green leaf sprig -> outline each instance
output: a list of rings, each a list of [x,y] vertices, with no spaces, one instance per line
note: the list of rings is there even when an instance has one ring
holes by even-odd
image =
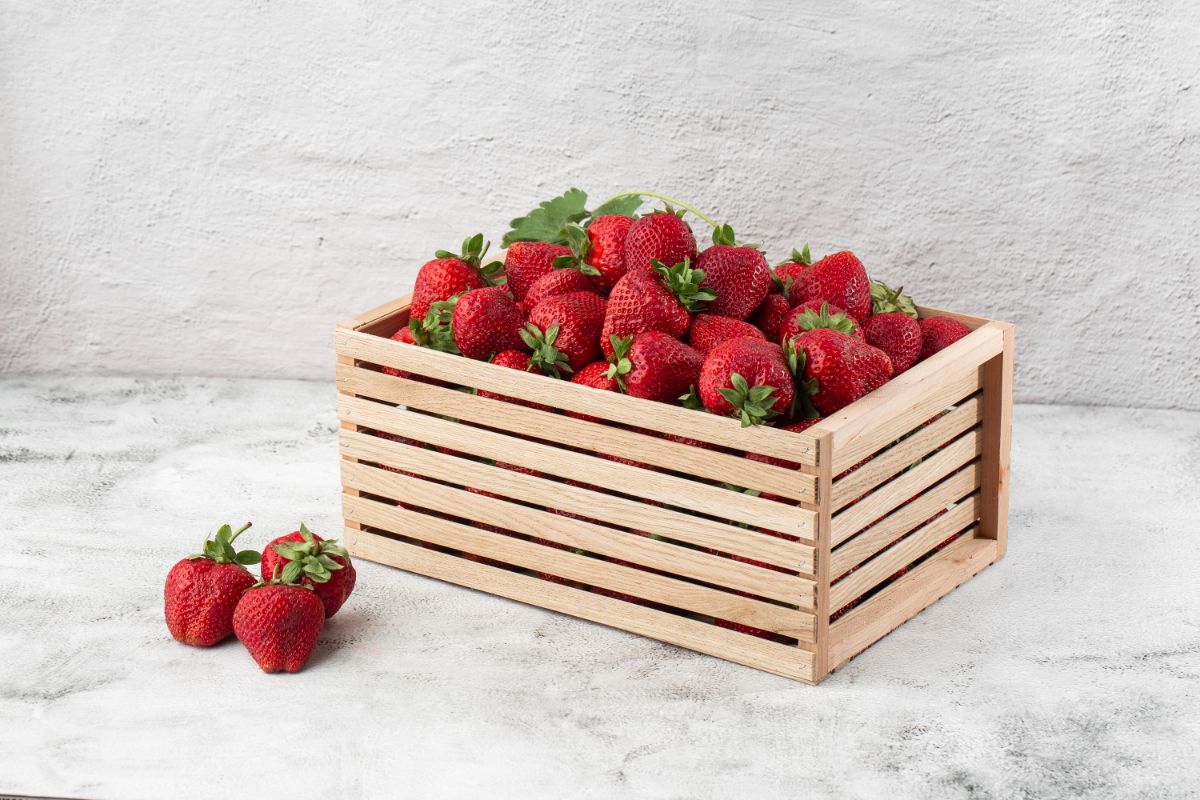
[[[213,537],[204,539],[201,552],[187,556],[188,560],[201,559],[207,559],[220,564],[235,563],[244,566],[254,565],[260,562],[261,554],[257,551],[252,549],[236,551],[232,544],[239,535],[252,526],[252,522],[248,522],[234,532],[229,524],[222,525]]]

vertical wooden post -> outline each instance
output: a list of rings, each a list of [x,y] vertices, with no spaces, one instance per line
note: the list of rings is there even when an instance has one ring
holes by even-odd
[[[361,531],[362,527],[360,523],[349,518],[343,506],[343,525],[346,532],[343,544],[352,555],[357,556],[356,548],[358,543],[356,537],[349,532]],[[339,429],[343,431],[358,432],[360,425],[343,421],[339,421]],[[358,365],[356,360],[346,356],[338,355],[336,363],[354,366]],[[352,463],[358,463],[358,459],[341,454],[342,446],[339,440],[339,464],[348,461]],[[345,486],[343,481],[343,493],[356,497],[360,495],[359,491]],[[355,396],[345,391],[339,385],[338,390],[339,395],[346,394],[350,396]]]
[[[982,510],[978,533],[979,538],[996,540],[996,559],[1001,557],[1006,553],[1009,481],[1015,328],[1010,324],[990,321],[987,326],[1000,329],[1003,339],[1003,351],[982,366],[983,416],[982,426],[983,452],[981,483]]]
[[[820,431],[815,427],[809,431],[818,437],[816,501],[818,505],[816,529],[816,645],[814,669],[814,682],[818,683],[831,672],[832,663],[830,653],[830,616],[833,610],[830,606],[831,582],[832,525],[833,433],[829,431]]]

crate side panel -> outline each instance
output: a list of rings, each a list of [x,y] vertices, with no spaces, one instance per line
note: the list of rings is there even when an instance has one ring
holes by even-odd
[[[1007,530],[1013,384],[1015,329],[1012,325],[1001,323],[989,323],[1000,331],[1003,338],[1003,352],[985,365],[983,371],[983,397],[984,411],[983,432],[984,448],[982,484],[983,508],[980,530],[980,537],[996,540],[999,555],[1003,556],[1007,549]]]

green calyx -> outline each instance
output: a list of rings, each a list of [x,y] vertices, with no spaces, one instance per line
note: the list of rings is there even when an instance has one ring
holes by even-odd
[[[516,241],[534,241],[558,244],[570,244],[563,230],[570,225],[576,225],[605,215],[634,216],[642,202],[641,195],[634,193],[625,193],[605,201],[591,211],[586,210],[587,193],[577,188],[570,188],[560,196],[544,201],[526,215],[510,220],[510,230],[502,237],[501,245],[506,248]]]
[[[569,363],[567,356],[554,345],[560,330],[559,325],[551,325],[544,332],[534,324],[527,322],[519,332],[522,339],[532,350],[529,361],[529,371],[537,369],[545,374],[560,378],[563,377],[562,373],[570,374],[574,372]]]
[[[704,410],[703,402],[700,397],[696,385],[691,385],[688,392],[678,398],[679,401],[682,406],[693,410]]]
[[[274,585],[281,585],[313,591],[313,586],[307,583],[300,582],[304,572],[299,569],[289,572],[290,563],[286,566],[279,562],[275,568],[271,579],[263,578],[248,588],[253,589]]]
[[[597,268],[585,262],[590,253],[591,245],[587,231],[577,223],[569,223],[561,231],[562,236],[572,253],[571,255],[558,257],[552,260],[552,268],[557,269],[577,269],[585,275],[596,277],[602,275]]]
[[[500,282],[492,277],[504,268],[500,261],[493,261],[483,265],[483,259],[490,246],[490,241],[485,243],[483,233],[478,233],[463,240],[461,253],[455,253],[445,250],[437,250],[434,255],[438,258],[457,258],[465,263],[477,272],[487,286],[495,286]]]
[[[806,368],[807,354],[803,349],[795,347],[795,336],[784,342],[783,349],[787,366],[793,377],[796,388],[793,398],[792,406],[788,411],[788,416],[794,419],[814,419],[820,416],[811,402],[811,395],[819,391],[819,385],[816,379],[804,379],[804,373]]]
[[[806,309],[795,317],[797,326],[803,331],[809,331],[819,329],[831,329],[850,335],[855,327],[854,321],[844,312],[839,312],[831,315],[828,302],[823,302],[818,312],[810,308]]]
[[[790,263],[799,263],[811,267],[812,261],[809,245],[806,243],[800,251],[793,248],[790,259]]]
[[[301,542],[284,542],[271,545],[274,551],[289,562],[282,568],[282,572],[272,579],[287,584],[294,584],[306,577],[315,583],[324,583],[329,580],[333,572],[342,569],[345,565],[334,560],[331,556],[348,557],[347,551],[334,540],[317,541],[309,529],[302,523],[299,530],[302,538]]]
[[[750,386],[743,376],[734,372],[730,377],[731,388],[719,388],[718,393],[733,406],[734,411],[733,416],[740,417],[742,428],[764,423],[780,414],[774,407],[779,398],[774,395],[777,389],[771,386],[761,385]]]
[[[239,535],[252,526],[252,522],[248,522],[234,532],[229,524],[223,524],[212,538],[206,538],[202,546],[202,552],[187,556],[188,560],[207,559],[219,564],[225,564],[234,563],[245,566],[257,564],[261,559],[260,552],[253,550],[235,551],[233,543]]]
[[[916,319],[918,315],[912,297],[902,293],[902,288],[893,289],[887,285],[872,279],[870,289],[872,304],[872,314],[878,314],[900,312]]]
[[[692,268],[690,259],[686,258],[682,261],[669,267],[651,258],[651,266],[669,292],[671,292],[689,312],[701,312],[707,307],[707,303],[716,299],[717,295],[712,289],[698,285],[706,278],[706,271]]]
[[[633,340],[633,336],[621,337],[610,334],[610,342],[613,348],[613,353],[609,360],[609,366],[605,373],[605,377],[616,381],[621,392],[627,392],[625,377],[632,369],[632,365],[627,355]]]
[[[713,227],[712,238],[713,245],[727,245],[725,246],[759,249],[761,244],[742,244],[737,241],[732,227],[729,224]]]
[[[443,301],[434,302],[423,320],[410,319],[409,328],[415,344],[448,353],[461,354],[454,340],[454,332],[452,323],[453,313],[461,293]]]

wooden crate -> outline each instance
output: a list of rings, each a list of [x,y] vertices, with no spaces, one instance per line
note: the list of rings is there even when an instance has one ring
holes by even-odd
[[[973,333],[803,433],[742,426],[736,420],[606,392],[392,341],[389,336],[408,321],[407,296],[355,318],[336,329],[345,540],[353,555],[612,626],[813,684],[1005,553],[1014,328],[1008,324],[924,308],[921,315],[949,314],[970,326]],[[745,458],[745,451],[774,456],[797,464],[795,470]],[[708,449],[662,437],[663,433],[703,441]],[[523,406],[470,391],[527,401]],[[407,377],[384,374],[383,366],[403,371]]]

